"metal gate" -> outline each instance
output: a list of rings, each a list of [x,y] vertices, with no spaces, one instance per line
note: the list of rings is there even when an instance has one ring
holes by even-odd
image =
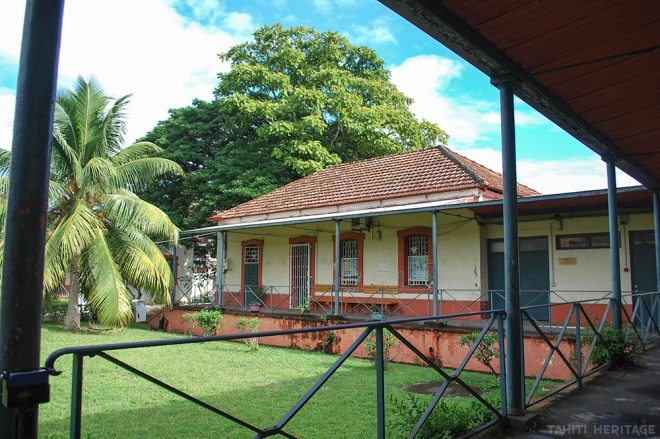
[[[304,244],[292,244],[291,247],[290,257],[291,261],[290,282],[291,287],[290,292],[290,309],[296,309],[308,299],[310,290],[310,245],[306,243]]]

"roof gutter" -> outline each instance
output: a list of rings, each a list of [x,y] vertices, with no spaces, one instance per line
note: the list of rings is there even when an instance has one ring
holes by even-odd
[[[347,212],[313,215],[301,217],[265,220],[243,223],[212,226],[179,232],[181,236],[197,235],[197,234],[236,230],[252,228],[282,226],[325,221],[344,220],[359,218],[428,212],[437,212],[492,206],[502,206],[502,200],[497,200],[470,202],[447,203],[447,200],[423,203],[401,206],[391,206]],[[518,203],[523,204],[528,203],[575,198],[588,197],[607,194],[607,189],[594,190],[524,197],[518,198]],[[618,194],[647,190],[644,186],[635,186],[617,189]]]

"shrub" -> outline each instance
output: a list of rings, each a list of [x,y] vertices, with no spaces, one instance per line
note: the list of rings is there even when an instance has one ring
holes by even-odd
[[[383,365],[385,369],[390,360],[390,350],[397,345],[398,345],[399,341],[393,334],[386,329],[383,329],[383,358],[384,362]],[[364,342],[364,346],[367,356],[375,367],[376,343],[375,329],[367,337]]]
[[[491,333],[487,333],[478,346],[474,356],[478,361],[488,367],[496,377],[497,373],[492,364],[494,359],[499,357],[499,353],[495,350],[495,346],[498,342],[498,338],[497,334]],[[478,331],[463,335],[459,342],[461,346],[466,346],[471,347],[477,339],[479,335]]]
[[[597,366],[608,364],[613,368],[626,368],[635,366],[638,358],[642,352],[642,347],[633,330],[629,329],[625,329],[617,330],[611,326],[606,326],[601,333],[601,337],[597,338],[591,357],[591,362]],[[582,345],[589,345],[593,342],[595,335],[591,330],[590,332],[582,336]]]
[[[57,321],[61,321],[65,318],[68,307],[68,300],[56,299],[54,300],[50,300],[46,302],[43,310],[42,314],[50,316],[53,320]]]
[[[442,398],[438,403],[417,436],[422,439],[449,439],[457,437],[491,420],[494,415],[482,403],[475,399]],[[393,408],[388,420],[388,432],[395,438],[407,438],[410,433],[426,409],[427,403],[416,396],[409,394],[405,398],[399,399],[391,395],[390,400]],[[484,399],[497,408],[501,405],[499,394],[494,393],[484,396]]]
[[[260,319],[256,317],[254,318],[243,318],[239,319],[235,326],[241,333],[254,333],[258,331],[260,323]],[[259,345],[258,338],[254,337],[244,339],[244,340],[250,351],[258,351]]]
[[[199,326],[202,330],[205,336],[207,336],[216,334],[222,325],[224,317],[220,309],[213,308],[211,309],[207,309],[194,313],[183,314],[183,319],[189,323],[190,327],[189,331],[192,335],[192,331]]]

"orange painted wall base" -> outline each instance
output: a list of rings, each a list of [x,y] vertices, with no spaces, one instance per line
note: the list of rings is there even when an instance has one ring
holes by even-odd
[[[474,330],[448,327],[441,329],[408,325],[396,325],[397,330],[422,352],[442,367],[456,368],[470,348],[461,346],[459,342],[461,335]],[[219,334],[234,334],[239,332],[234,325],[242,317],[259,317],[261,321],[259,331],[286,330],[335,325],[347,322],[341,321],[323,320],[315,317],[266,315],[228,311],[224,315],[224,322]],[[266,345],[314,351],[321,350],[328,336],[325,332],[268,337],[260,339],[260,343]],[[148,324],[153,328],[157,328],[162,324],[165,330],[176,333],[189,333],[189,324],[181,317],[187,313],[195,312],[195,309],[176,308],[172,310],[164,310],[150,317]],[[534,376],[538,373],[549,350],[547,345],[539,336],[525,335],[525,372],[527,376]],[[357,328],[334,331],[335,335],[333,342],[328,346],[326,352],[339,355],[352,344],[363,330]],[[403,344],[399,344],[390,351],[390,359],[395,362],[411,364],[424,364],[415,354]],[[545,373],[544,377],[550,379],[564,380],[572,377],[570,372],[556,353]],[[561,350],[568,359],[574,348],[573,340],[564,340],[561,345]],[[473,358],[467,365],[467,370],[488,372],[487,368]],[[353,355],[360,358],[366,358],[366,351],[361,345]],[[192,334],[201,336],[201,331],[198,327]],[[497,360],[494,369],[499,369]]]

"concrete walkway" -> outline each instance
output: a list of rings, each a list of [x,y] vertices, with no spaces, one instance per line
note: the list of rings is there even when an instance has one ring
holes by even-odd
[[[489,437],[499,437],[536,439],[549,438],[610,438],[619,437],[642,438],[660,438],[660,346],[657,345],[643,354],[640,367],[629,371],[607,371],[588,382],[581,388],[539,410],[540,417],[535,424],[532,432],[521,434],[498,433]]]

